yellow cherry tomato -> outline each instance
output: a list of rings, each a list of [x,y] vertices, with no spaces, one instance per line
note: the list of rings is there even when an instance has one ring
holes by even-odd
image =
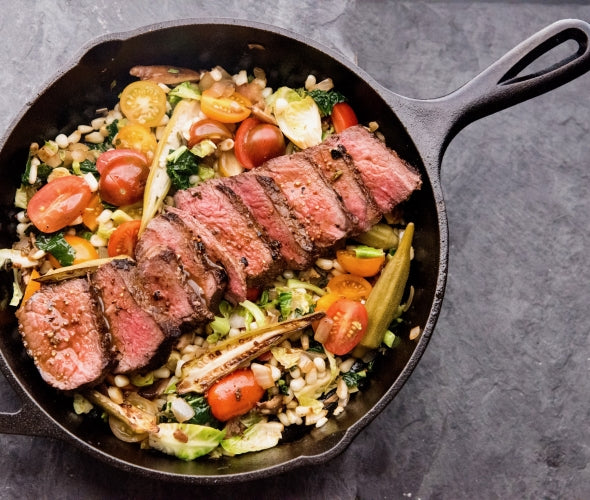
[[[122,112],[129,121],[149,127],[154,127],[158,125],[162,119],[166,111],[166,106],[167,102],[165,93],[159,85],[154,82],[147,80],[141,80],[129,84],[122,92],[120,98],[120,107]]]
[[[136,124],[130,124],[121,128],[116,135],[113,142],[116,149],[131,149],[142,152],[147,155],[148,161],[151,161],[157,147],[157,139],[150,129],[142,125]]]
[[[208,117],[223,123],[235,123],[243,121],[250,115],[252,104],[247,98],[235,92],[229,96],[219,96],[214,92],[209,89],[203,92],[201,96],[201,111]]]

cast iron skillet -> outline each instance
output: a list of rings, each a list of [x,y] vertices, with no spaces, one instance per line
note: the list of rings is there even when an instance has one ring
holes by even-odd
[[[159,478],[194,483],[226,483],[264,477],[300,466],[325,462],[344,450],[354,437],[392,400],[412,372],[428,343],[439,314],[446,281],[448,249],[446,212],[440,182],[440,161],[449,141],[470,122],[558,87],[590,70],[589,24],[576,20],[562,20],[532,36],[460,89],[444,97],[431,100],[408,99],[383,88],[367,74],[335,52],[293,33],[256,23],[215,19],[181,21],[151,26],[129,33],[108,35],[85,47],[73,63],[60,71],[18,115],[1,141],[0,170],[4,179],[0,186],[0,202],[8,214],[31,141],[70,132],[77,124],[90,122],[97,108],[115,105],[119,91],[132,80],[127,73],[132,65],[168,64],[200,69],[220,65],[231,71],[258,66],[266,70],[271,85],[301,86],[308,74],[333,78],[338,89],[348,96],[362,123],[376,119],[390,146],[422,172],[424,186],[406,206],[406,218],[416,223],[415,252],[411,280],[417,292],[407,316],[407,325],[419,325],[423,332],[418,341],[410,341],[406,334],[401,346],[380,362],[370,386],[347,406],[346,411],[323,427],[268,451],[214,461],[202,460],[187,463],[143,450],[115,439],[106,427],[90,424],[71,412],[71,401],[45,384],[24,350],[11,311],[0,313],[0,367],[23,403],[18,412],[0,414],[0,432],[59,438],[120,469]],[[557,53],[556,47],[566,42],[577,47],[558,63],[522,75],[540,55]],[[0,228],[1,246],[11,245],[14,226],[5,217]],[[8,289],[12,283],[8,272],[0,282]]]

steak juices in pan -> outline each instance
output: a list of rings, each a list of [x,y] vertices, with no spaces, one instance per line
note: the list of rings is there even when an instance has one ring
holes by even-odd
[[[396,347],[395,327],[411,300],[411,287],[407,286],[414,224],[404,220],[401,205],[421,183],[420,176],[380,139],[378,123],[358,124],[354,111],[329,80],[316,82],[312,74],[299,88],[268,88],[263,69],[230,75],[221,67],[199,72],[177,67],[132,67],[131,74],[141,79],[125,87],[114,110],[99,110],[92,123],[40,145],[33,144],[17,197],[19,242],[3,251],[15,270],[14,304],[25,346],[44,380],[54,388],[73,394],[73,412],[107,420],[116,437],[189,460],[204,455],[237,454],[275,447],[290,426],[322,427],[330,416],[343,412],[350,396],[361,389],[380,350]]]

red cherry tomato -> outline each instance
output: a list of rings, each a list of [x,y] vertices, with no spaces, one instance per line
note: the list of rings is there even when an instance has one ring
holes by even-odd
[[[196,122],[190,127],[189,134],[188,147],[191,148],[203,140],[208,139],[216,143],[223,141],[225,139],[232,138],[232,134],[228,128],[221,122],[207,118]]]
[[[125,161],[142,165],[148,165],[148,160],[146,156],[143,152],[133,149],[126,148],[122,149],[112,149],[100,154],[97,159],[96,164],[96,169],[101,175],[107,167],[111,165],[111,163],[125,159]]]
[[[365,306],[359,302],[348,299],[340,299],[331,305],[327,311],[327,317],[331,318],[333,322],[332,327],[324,344],[324,348],[336,355],[343,355],[351,351],[360,341],[366,332],[368,321],[368,316]]]
[[[129,205],[142,199],[149,172],[149,168],[145,156],[138,152],[129,150],[114,150],[113,154],[101,166],[102,170],[99,182],[99,192],[103,200],[115,206]],[[112,152],[103,153],[99,159],[104,155]]]
[[[107,249],[109,257],[114,257],[120,255],[126,255],[134,257],[135,249],[137,243],[139,230],[141,224],[141,220],[134,220],[132,221],[125,222],[118,226],[110,236]]]
[[[247,118],[239,127],[236,133],[235,142],[235,155],[239,162],[247,169],[251,169],[260,165],[270,159],[285,154],[285,143],[283,134],[277,126],[267,123],[262,122],[255,118]]]
[[[78,217],[82,215],[92,196],[90,188],[83,178],[73,175],[55,179],[41,188],[31,199],[27,207],[27,214],[36,228],[43,232],[50,233],[57,231],[73,223]]]
[[[336,133],[339,133],[344,130],[354,125],[358,124],[358,120],[356,115],[354,111],[350,105],[345,102],[334,104],[331,116],[332,122]]]
[[[265,392],[263,388],[257,383],[254,375],[251,369],[241,369],[233,372],[219,380],[207,391],[207,400],[211,408],[211,412],[216,419],[223,422],[237,416],[243,415],[255,407],[257,402],[261,400]]]

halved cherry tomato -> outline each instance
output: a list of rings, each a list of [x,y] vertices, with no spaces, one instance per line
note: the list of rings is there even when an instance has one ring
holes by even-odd
[[[201,94],[201,110],[208,117],[223,123],[236,123],[244,120],[250,115],[252,104],[247,98],[235,92],[229,96],[218,96],[217,92],[207,89]]]
[[[379,271],[385,261],[385,255],[379,257],[359,258],[353,250],[337,250],[337,260],[346,271],[357,276],[366,277],[375,276]]]
[[[119,130],[114,139],[113,143],[117,149],[130,149],[139,151],[145,154],[149,161],[152,159],[157,147],[157,139],[150,129],[142,125],[136,124],[131,124],[123,127]]]
[[[166,94],[158,84],[152,81],[146,80],[142,80],[133,82],[125,87],[120,96],[120,107],[122,112],[129,121],[143,125],[147,127],[154,127],[159,124],[166,111]]]
[[[208,391],[206,397],[211,408],[211,412],[216,419],[223,422],[237,416],[243,415],[255,407],[257,402],[261,400],[265,392],[263,388],[257,383],[254,374],[251,369],[241,369],[230,373],[213,384]]]
[[[208,139],[216,143],[223,141],[225,139],[232,138],[232,134],[228,128],[221,122],[208,118],[200,120],[191,125],[189,132],[188,148],[191,148],[203,140]]]
[[[257,301],[261,294],[262,290],[258,287],[248,287],[246,293],[246,299],[249,300],[253,302]]]
[[[94,232],[98,227],[97,217],[101,214],[104,209],[103,205],[97,192],[92,197],[90,201],[84,211],[82,215],[83,223],[90,231]]]
[[[341,297],[357,301],[363,300],[367,298],[372,288],[372,285],[362,277],[351,274],[342,274],[334,277],[329,281],[327,287],[330,293],[336,294]]]
[[[368,323],[368,316],[365,306],[359,302],[348,299],[338,299],[327,311],[327,317],[331,318],[333,322],[332,327],[324,344],[324,348],[336,355],[343,355],[349,352],[360,342],[366,331]]]
[[[142,158],[135,154],[122,154],[114,156],[108,161],[101,174],[98,188],[102,199],[108,203],[119,206],[132,204],[142,199],[149,173],[149,168],[145,157]]]
[[[137,243],[139,230],[141,224],[141,220],[135,220],[124,222],[118,226],[110,236],[107,249],[109,257],[114,257],[120,255],[126,255],[134,257],[135,249]]]
[[[139,150],[127,148],[120,148],[118,149],[112,149],[102,153],[98,157],[96,161],[96,168],[98,173],[102,175],[105,169],[113,162],[123,158],[127,161],[148,166],[148,160],[145,154]]]
[[[73,175],[68,175],[54,180],[42,187],[31,199],[27,207],[28,216],[37,229],[43,232],[49,233],[57,231],[73,223],[84,211],[92,196],[90,188],[83,178]]]
[[[260,165],[269,159],[285,154],[285,144],[284,137],[279,127],[259,120],[251,117],[243,121],[238,128],[235,138],[235,155],[239,162],[247,169],[251,169]]]
[[[358,120],[356,114],[352,108],[349,104],[345,102],[341,102],[334,105],[332,110],[331,117],[334,128],[337,134],[344,130],[354,125],[358,124]]]
[[[87,261],[97,259],[99,258],[98,252],[92,244],[87,240],[81,237],[73,235],[67,235],[63,237],[67,243],[74,249],[75,255],[73,265]],[[58,260],[49,253],[48,258],[52,265],[56,268],[62,267]]]

